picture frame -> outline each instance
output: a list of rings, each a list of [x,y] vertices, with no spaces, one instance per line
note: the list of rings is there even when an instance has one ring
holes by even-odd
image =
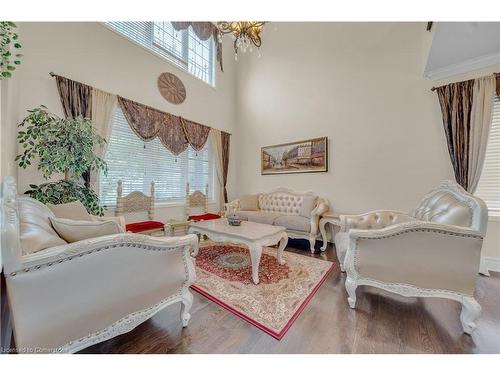
[[[299,141],[261,147],[261,175],[285,174],[294,173],[311,173],[328,172],[328,137],[320,137]]]

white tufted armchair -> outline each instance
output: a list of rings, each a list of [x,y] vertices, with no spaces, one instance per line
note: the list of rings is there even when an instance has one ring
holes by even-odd
[[[349,305],[354,309],[356,302],[356,290],[359,285],[370,285],[405,296],[426,297],[438,297],[456,300],[462,304],[461,321],[463,330],[470,334],[476,327],[475,321],[480,314],[481,308],[473,296],[480,263],[481,248],[487,225],[487,208],[482,200],[469,194],[456,183],[446,180],[436,189],[426,195],[411,215],[392,211],[375,211],[360,215],[349,215],[341,216],[341,228],[335,239],[341,266],[347,273],[345,285],[348,295]]]

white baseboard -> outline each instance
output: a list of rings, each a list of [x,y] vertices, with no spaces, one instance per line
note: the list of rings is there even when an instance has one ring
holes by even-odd
[[[489,257],[481,257],[480,273],[484,274],[485,275],[489,275],[489,271],[498,272],[500,272],[500,260],[499,258]]]

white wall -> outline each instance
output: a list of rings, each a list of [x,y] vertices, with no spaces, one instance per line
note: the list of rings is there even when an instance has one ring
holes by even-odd
[[[281,186],[302,190],[311,190],[330,200],[335,211],[347,213],[357,213],[379,208],[386,208],[407,211],[414,207],[423,194],[435,186],[443,179],[453,179],[453,173],[448,154],[437,96],[429,90],[435,83],[422,78],[423,68],[422,57],[427,55],[429,37],[424,34],[425,23],[272,23],[267,27],[263,40],[261,58],[255,53],[239,60],[237,74],[238,89],[237,108],[238,128],[233,141],[238,152],[234,156],[237,168],[232,174],[234,188],[230,193],[233,198],[242,194],[269,190]],[[322,136],[329,137],[329,169],[328,173],[274,175],[261,176],[260,171],[260,147]],[[488,245],[495,234],[489,233],[485,245],[485,253],[500,258],[500,249]]]
[[[26,110],[44,103],[52,112],[62,116],[63,112],[57,91],[55,79],[49,76],[49,71],[67,77],[183,117],[232,133],[234,132],[235,108],[235,65],[230,40],[224,47],[224,73],[217,68],[216,87],[212,87],[117,34],[98,23],[50,23],[18,23],[24,54],[21,67],[14,74],[16,80],[11,98],[17,98],[16,102],[9,103],[9,108],[12,112],[11,117],[5,125],[8,129],[2,142],[2,175],[10,174],[17,177],[19,193],[24,192],[30,184],[44,181],[35,168],[17,169],[12,162],[17,152],[15,141],[16,126],[26,115]],[[187,93],[186,101],[180,105],[169,104],[159,93],[157,87],[157,76],[166,71],[175,73],[184,83]],[[158,217],[163,220],[183,217],[183,209],[179,207],[172,207],[158,210]]]

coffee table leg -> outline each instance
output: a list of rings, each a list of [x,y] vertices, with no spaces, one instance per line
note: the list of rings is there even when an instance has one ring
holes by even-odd
[[[250,252],[252,267],[252,280],[255,285],[259,284],[259,268],[260,260],[262,252],[262,246],[260,245],[252,244],[250,247]]]
[[[283,258],[283,253],[288,241],[288,237],[286,233],[285,232],[282,236],[281,240],[280,240],[277,252],[277,258],[278,262],[280,265],[284,265],[285,264],[285,260]]]

